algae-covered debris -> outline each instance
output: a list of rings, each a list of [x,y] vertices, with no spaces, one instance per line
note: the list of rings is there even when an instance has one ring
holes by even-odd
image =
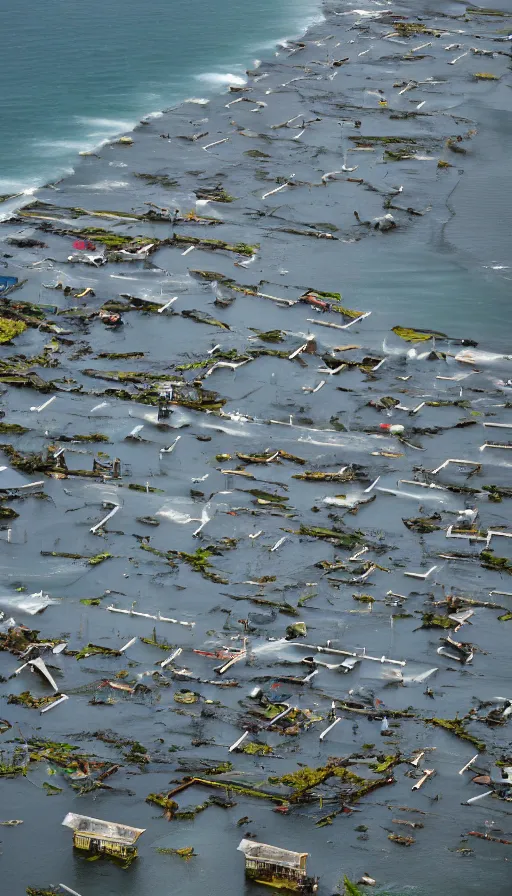
[[[23,321],[13,320],[0,316],[0,343],[7,343],[26,330],[26,325]]]
[[[0,422],[0,434],[20,435],[24,434],[29,431],[27,428],[22,426],[18,424],[9,424],[4,422]]]
[[[27,776],[28,762],[25,747],[20,745],[19,747],[15,747],[13,751],[4,759],[4,751],[0,749],[0,777],[15,777],[19,775]],[[5,725],[5,720],[0,721]],[[6,730],[4,726],[2,733]]]
[[[326,765],[322,767],[312,768],[306,766],[294,772],[283,775],[277,779],[269,778],[269,782],[280,783],[291,787],[291,793],[288,797],[290,802],[299,802],[308,797],[310,791],[332,778],[336,780],[332,782],[337,788],[340,787],[343,801],[355,802],[373,790],[390,783],[394,780],[392,776],[383,778],[365,779],[345,767],[342,760],[331,757]]]
[[[75,434],[70,436],[62,435],[59,436],[58,441],[69,442],[88,442],[95,443],[97,442],[108,443],[110,440],[108,436],[102,433],[92,433],[88,434]]]
[[[406,146],[399,149],[392,150],[388,149],[384,151],[384,161],[397,161],[410,160],[416,157],[417,148]]]
[[[190,691],[186,689],[183,689],[174,693],[174,702],[182,704],[192,704],[197,703],[199,699],[199,695],[197,693]]]
[[[162,793],[150,793],[146,798],[146,802],[156,805],[165,810],[165,812],[172,816],[179,808],[178,803],[173,800],[169,797]]]
[[[206,548],[199,548],[193,553],[189,553],[182,551],[177,552],[177,556],[190,566],[194,570],[200,573],[203,577],[219,584],[228,584],[228,580],[224,578],[219,574],[215,572],[209,558],[213,555],[213,551]]]
[[[103,379],[116,382],[125,383],[142,384],[162,381],[166,384],[169,380],[169,374],[149,371],[133,371],[111,370],[101,370],[85,368],[81,371],[84,375],[99,379]]]
[[[397,755],[381,756],[377,757],[377,762],[373,763],[369,766],[372,770],[378,773],[383,773],[388,771],[400,762],[401,758],[400,754],[395,754]]]
[[[282,505],[289,501],[288,497],[284,495],[278,495],[255,488],[253,489],[241,490],[253,496],[259,504],[267,504]]]
[[[391,409],[395,407],[400,404],[400,400],[395,398],[391,396],[383,396],[376,399],[372,399],[368,402],[368,406],[374,407],[378,410],[384,410]]]
[[[246,464],[267,464],[271,462],[280,463],[279,456],[280,458],[279,452],[273,452],[270,450],[263,454],[248,454],[237,452],[237,457]],[[230,456],[217,455],[217,460],[221,459],[229,460]]]
[[[292,478],[311,482],[346,482],[353,481],[356,477],[355,471],[351,468],[346,468],[337,472],[305,471],[301,473],[292,475]]]
[[[41,551],[41,556],[49,556],[58,557],[76,560],[86,560],[89,565],[94,566],[98,565],[108,559],[112,559],[113,555],[107,552],[103,552],[92,556],[83,555],[78,553],[63,552],[55,551]]]
[[[241,362],[249,360],[249,355],[245,354],[239,354],[235,348],[231,350],[217,350],[214,355],[187,363],[176,365],[175,369],[180,372],[211,367],[215,365],[219,360],[233,362]],[[218,325],[230,329],[220,322],[201,312],[184,312],[184,316],[191,317],[196,314],[202,317],[192,317],[199,322],[214,325]]]
[[[29,885],[26,889],[27,896],[60,896],[60,891],[53,888],[46,888],[30,887]]]
[[[43,785],[42,785],[48,796],[54,796],[59,794],[63,792],[63,789],[59,787],[48,782],[43,782]]]
[[[229,194],[220,184],[212,188],[199,188],[194,191],[198,200],[208,200],[225,203],[230,203],[234,201],[234,197]]]
[[[504,497],[508,498],[512,497],[512,488],[499,485],[491,484],[493,485],[483,485],[481,490],[488,492],[489,496],[489,500],[496,503],[500,503]]]
[[[495,556],[492,550],[485,550],[480,553],[481,566],[484,568],[512,574],[512,561],[505,557],[499,557]]]
[[[194,850],[194,847],[190,846],[174,849],[176,848],[170,848],[156,847],[156,852],[167,855],[176,855],[187,860],[188,860],[192,857],[197,855]]]
[[[19,517],[19,514],[12,508],[4,505],[0,505],[0,520],[2,519],[6,520],[7,519],[11,520]]]
[[[231,328],[225,323],[202,311],[194,309],[182,311],[182,316],[200,323],[209,324],[209,325],[218,327],[225,330],[230,330]],[[213,359],[214,363],[217,359]]]
[[[307,627],[305,623],[301,621],[290,624],[287,627],[285,636],[287,640],[293,640],[302,637],[306,637],[307,633]]]
[[[424,613],[422,616],[422,628],[441,628],[448,629],[454,627],[455,623],[449,617],[445,616],[437,615],[433,613]]]
[[[421,34],[433,36],[439,36],[445,32],[439,30],[430,28],[423,24],[418,22],[394,21],[393,26],[394,30],[401,36],[406,37],[413,36],[417,34]]]
[[[166,189],[171,189],[176,187],[180,184],[178,181],[164,174],[135,173],[134,176],[145,181],[148,185],[155,186],[159,186]]]
[[[154,627],[153,632],[151,637],[141,637],[140,640],[144,643],[148,644],[149,646],[153,646],[163,650],[167,651],[175,649],[175,645],[170,644],[164,640],[157,640],[156,629]]]
[[[345,896],[364,896],[363,892],[354,884],[356,883],[351,882],[347,876],[345,875],[343,879],[345,891]]]
[[[371,595],[362,593],[360,594],[352,594],[353,599],[359,602],[370,604],[375,603],[375,598]]]
[[[410,836],[400,835],[393,833],[388,834],[388,839],[401,845],[408,847],[415,843],[415,839]]]
[[[131,490],[139,492],[148,493],[164,494],[164,490],[149,486],[150,485],[143,485],[136,483],[129,483],[127,487]]]
[[[123,655],[117,650],[102,646],[89,643],[79,650],[75,656],[76,660],[80,660],[94,655],[115,656]]]
[[[86,227],[80,230],[75,230],[69,229],[55,232],[68,234],[76,239],[86,239],[95,243],[98,242],[103,244],[107,250],[116,251],[133,246],[139,248],[149,245],[158,245],[159,241],[148,237],[134,237],[124,234],[120,234],[97,227]]]
[[[39,639],[39,631],[29,629],[24,626],[14,626],[6,632],[0,632],[0,650],[6,650],[16,655],[21,655],[30,647],[37,644],[54,646],[62,641],[62,639]]]
[[[258,755],[258,756],[271,754],[273,752],[272,747],[266,744],[253,741],[246,743],[242,744],[239,749],[240,751],[250,755]]]
[[[467,741],[475,746],[479,752],[483,752],[487,749],[485,743],[469,733],[466,729],[463,721],[457,718],[453,719],[434,718],[424,720],[430,723],[449,731],[461,739]]]
[[[294,606],[286,601],[274,601],[270,599],[259,596],[249,595],[242,595],[226,594],[231,599],[241,601],[245,600],[257,605],[273,608],[286,615],[297,616],[298,612]]]
[[[402,518],[404,525],[411,531],[423,534],[431,533],[440,529],[442,527],[437,523],[441,522],[441,517],[439,513],[435,513],[430,517]]]
[[[231,762],[227,761],[220,761],[207,759],[183,758],[178,758],[178,767],[184,772],[196,775],[201,774],[214,775],[225,774],[233,770],[233,766]]]
[[[61,694],[57,694],[50,696],[36,697],[28,691],[25,691],[17,695],[13,694],[8,695],[7,701],[9,704],[22,705],[28,708],[40,709],[54,702],[55,700],[60,699]]]
[[[130,750],[124,754],[124,759],[128,762],[132,762],[141,766],[146,764],[150,761],[150,757],[148,751],[143,745],[136,741],[127,740],[122,742],[125,745],[130,745]]]
[[[399,326],[394,326],[391,331],[406,341],[414,343],[426,342],[434,338],[446,339],[450,338],[445,334],[434,331],[421,330]]]
[[[223,240],[194,237],[174,233],[171,242],[175,245],[180,246],[184,245],[189,246],[193,245],[199,248],[207,250],[223,250],[247,256],[251,256],[255,254],[259,246],[258,244],[252,245],[241,243],[231,244]]]
[[[322,539],[329,541],[335,545],[351,549],[363,542],[363,533],[359,532],[344,532],[339,530],[301,524],[300,529],[294,532],[295,534]]]
[[[277,329],[266,331],[261,331],[254,328],[249,328],[251,332],[255,333],[258,339],[267,342],[274,343],[278,343],[284,341],[286,335],[284,331]]]
[[[477,80],[496,81],[500,81],[500,77],[488,72],[477,72],[479,73],[474,73],[473,77]]]
[[[145,353],[138,351],[131,352],[101,352],[96,356],[100,359],[117,360],[141,359],[145,357]]]
[[[328,310],[339,313],[346,317],[350,320],[354,320],[362,316],[363,312],[345,307],[341,305],[342,297],[340,293],[323,291],[309,288],[299,297],[299,301],[309,304],[322,310]]]

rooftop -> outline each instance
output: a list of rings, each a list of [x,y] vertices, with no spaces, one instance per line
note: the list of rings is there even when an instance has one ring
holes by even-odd
[[[135,843],[145,829],[140,829],[117,823],[72,813],[68,813],[63,820],[62,824],[70,828],[75,831],[86,833],[91,833],[127,844]]]
[[[246,857],[262,861],[269,862],[296,869],[300,869],[301,860],[308,856],[308,853],[300,853],[291,851],[270,845],[246,839],[242,839],[237,849],[243,852]]]

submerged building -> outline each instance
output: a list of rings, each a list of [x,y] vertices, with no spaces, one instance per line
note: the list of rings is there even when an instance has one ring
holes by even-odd
[[[248,878],[256,882],[274,887],[306,894],[316,893],[318,886],[318,878],[307,877],[306,866],[308,853],[299,853],[251,840],[243,839],[237,849],[245,854],[245,871]]]
[[[76,848],[98,854],[106,854],[121,858],[134,858],[137,854],[136,842],[145,829],[140,829],[114,822],[106,821],[69,812],[61,823],[73,830],[73,844]]]

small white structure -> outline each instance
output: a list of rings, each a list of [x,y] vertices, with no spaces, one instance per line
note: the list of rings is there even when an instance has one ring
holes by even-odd
[[[306,866],[308,853],[299,853],[251,840],[243,839],[237,849],[245,854],[245,868],[247,877],[259,883],[303,893],[315,893],[318,887],[317,880],[307,877]]]

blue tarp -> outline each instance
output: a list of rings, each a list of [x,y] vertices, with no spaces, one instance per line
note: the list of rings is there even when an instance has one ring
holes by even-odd
[[[18,283],[18,277],[0,276],[0,294],[7,291]]]

